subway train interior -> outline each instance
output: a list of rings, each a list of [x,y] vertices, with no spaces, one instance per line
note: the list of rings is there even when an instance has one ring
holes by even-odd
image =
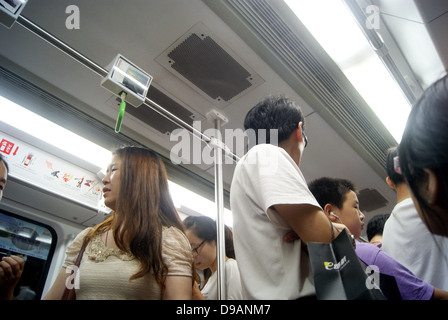
[[[325,176],[350,179],[356,186],[365,224],[376,214],[390,213],[396,203],[396,194],[386,183],[385,159],[387,149],[398,144],[412,105],[429,85],[445,74],[448,67],[448,0],[211,0],[0,0],[0,152],[9,164],[9,176],[0,205],[0,250],[5,254],[20,254],[26,257],[26,267],[15,294],[25,299],[41,299],[52,285],[64,261],[66,247],[80,231],[103,221],[110,213],[102,203],[102,179],[113,149],[123,145],[142,145],[156,151],[165,161],[173,199],[180,216],[204,215],[219,219],[231,227],[233,223],[229,198],[231,181],[237,161],[247,150],[247,141],[241,137],[245,115],[253,106],[269,95],[287,95],[304,111],[308,144],[300,165],[307,182]],[[123,75],[129,71],[138,80],[127,87],[129,92],[123,97]],[[222,157],[214,157],[214,151],[224,149]]]

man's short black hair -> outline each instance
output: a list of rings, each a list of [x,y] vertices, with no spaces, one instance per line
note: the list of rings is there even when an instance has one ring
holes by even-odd
[[[253,129],[256,137],[256,142],[248,141],[253,145],[263,143],[270,143],[272,144],[279,143],[289,138],[293,131],[297,129],[299,122],[302,122],[302,128],[304,131],[305,121],[301,108],[290,99],[284,96],[269,96],[252,108],[247,114],[244,121],[244,126],[245,130]],[[271,129],[276,131],[278,139],[272,138],[271,140]],[[266,133],[266,137],[261,137],[258,130],[262,130]]]
[[[327,177],[323,177],[313,181],[309,184],[309,188],[312,193],[322,208],[324,208],[326,204],[330,204],[335,206],[340,209],[343,207],[343,204],[346,199],[346,194],[350,191],[357,193],[357,190],[355,186],[351,181],[344,179],[333,178]]]

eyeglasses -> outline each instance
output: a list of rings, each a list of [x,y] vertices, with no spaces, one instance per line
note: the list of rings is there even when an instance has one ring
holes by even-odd
[[[400,156],[396,156],[393,158],[394,166],[394,171],[399,174],[402,175],[402,171],[400,166],[399,157]]]
[[[192,249],[192,252],[198,254],[198,252],[199,248],[203,245],[206,240],[203,240],[198,246]]]

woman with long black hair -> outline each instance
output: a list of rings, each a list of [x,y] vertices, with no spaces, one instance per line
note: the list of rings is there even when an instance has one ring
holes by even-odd
[[[397,163],[409,187],[412,198],[421,218],[431,232],[438,235],[448,236],[448,77],[444,76],[427,89],[411,111],[407,123],[399,148],[399,158]]]
[[[80,282],[75,294],[77,299],[101,299],[106,300],[123,299],[191,299],[193,279],[193,256],[189,242],[183,230],[183,225],[174,206],[169,192],[167,177],[164,165],[160,158],[151,150],[138,147],[124,147],[115,151],[103,182],[103,193],[105,205],[112,210],[111,217],[94,228],[88,228],[81,232],[67,249],[67,257],[59,275],[45,299],[61,299],[66,286],[67,276],[66,269],[73,265],[82,247],[86,244],[79,269]]]

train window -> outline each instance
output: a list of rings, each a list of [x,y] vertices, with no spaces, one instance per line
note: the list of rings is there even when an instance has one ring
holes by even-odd
[[[14,297],[20,300],[40,300],[57,241],[57,236],[55,230],[51,227],[32,220],[21,217],[0,209],[0,257],[14,255],[22,257],[25,261],[25,266],[21,277],[14,291]]]

